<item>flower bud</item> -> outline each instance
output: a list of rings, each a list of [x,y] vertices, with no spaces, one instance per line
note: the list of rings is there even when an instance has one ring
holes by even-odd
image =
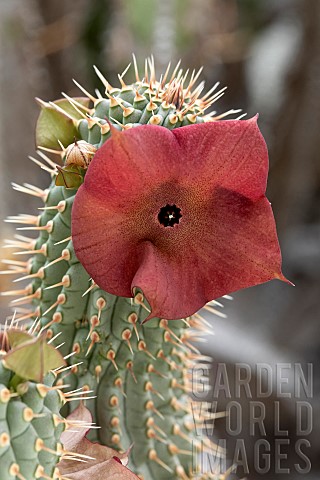
[[[96,147],[89,143],[83,140],[79,140],[68,146],[65,151],[65,165],[67,166],[72,164],[80,166],[87,169],[96,151]]]

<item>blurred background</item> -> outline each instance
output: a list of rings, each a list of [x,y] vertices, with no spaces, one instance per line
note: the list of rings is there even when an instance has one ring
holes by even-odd
[[[320,456],[319,397],[320,321],[320,0],[25,0],[0,0],[0,166],[0,219],[9,214],[32,213],[39,206],[36,201],[10,189],[10,181],[31,183],[45,187],[49,181],[46,174],[33,167],[27,156],[34,153],[34,129],[39,109],[33,97],[49,100],[59,98],[61,90],[72,96],[80,94],[71,79],[76,79],[90,91],[100,86],[92,68],[95,63],[113,85],[117,85],[117,74],[122,72],[131,60],[131,53],[135,53],[141,67],[145,57],[153,53],[159,74],[164,71],[169,61],[176,62],[181,58],[183,67],[192,69],[204,66],[201,79],[206,81],[207,89],[218,80],[229,89],[215,107],[220,112],[233,108],[241,108],[251,116],[259,112],[259,124],[269,146],[270,166],[268,196],[273,206],[283,253],[285,275],[296,284],[295,288],[277,281],[234,294],[234,301],[224,301],[227,318],[212,318],[215,334],[201,350],[213,357],[212,382],[219,364],[226,365],[230,385],[234,382],[235,365],[241,361],[250,366],[254,392],[256,363],[266,363],[274,370],[279,363],[301,363],[303,370],[312,362],[314,369],[314,393],[309,402],[313,404],[314,430],[308,437],[312,447],[303,450],[312,461],[312,470],[304,477],[319,480]],[[295,451],[296,399],[280,399],[282,426],[289,431],[290,444],[281,450],[289,456],[282,464],[290,468],[290,473],[276,473],[273,467],[269,473],[259,475],[254,467],[254,444],[260,435],[250,436],[248,429],[248,400],[245,396],[239,400],[243,405],[243,430],[238,437],[244,438],[250,473],[238,470],[238,478],[275,480],[283,477],[292,480],[301,477],[293,468],[298,459]],[[273,403],[278,400],[276,394],[266,400],[267,417],[266,424],[272,454],[275,440]],[[226,435],[225,420],[221,419],[216,424],[218,436],[227,438],[231,461],[236,438]],[[8,224],[1,224],[1,239],[12,237],[13,231]],[[1,301],[1,315],[3,320],[9,313],[6,298]],[[9,287],[9,279],[1,275],[1,292]],[[219,396],[219,409],[223,409],[229,400]],[[285,390],[293,392],[292,377]],[[10,255],[10,251],[2,249],[1,258]]]

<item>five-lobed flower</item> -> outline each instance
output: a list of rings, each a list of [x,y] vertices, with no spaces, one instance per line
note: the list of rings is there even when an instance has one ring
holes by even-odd
[[[286,280],[281,272],[281,255],[271,206],[265,195],[268,170],[268,156],[266,144],[259,130],[256,117],[249,120],[218,121],[177,128],[172,131],[160,126],[145,125],[121,132],[114,129],[111,137],[96,153],[75,199],[72,214],[72,236],[77,257],[95,282],[107,292],[120,296],[131,297],[135,288],[141,288],[153,311],[148,318],[157,317],[175,319],[190,316],[209,301],[226,294],[276,278]]]

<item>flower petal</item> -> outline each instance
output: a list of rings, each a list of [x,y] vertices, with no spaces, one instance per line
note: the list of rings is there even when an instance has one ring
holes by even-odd
[[[85,187],[98,199],[104,201],[108,200],[108,207],[120,209],[125,212],[131,209],[133,202],[158,185],[177,180],[179,163],[171,160],[178,156],[179,146],[171,132],[167,128],[150,125],[144,125],[124,132],[113,129],[112,136],[95,154],[85,179]]]
[[[204,305],[208,300],[206,297],[202,279],[199,279],[199,269],[197,263],[197,258],[192,249],[192,241],[190,251],[182,251],[173,258],[168,258],[168,255],[160,251],[149,241],[145,246],[144,255],[137,272],[132,282],[132,289],[139,287],[143,292],[147,300],[151,307],[152,311],[147,319],[155,317],[170,319],[177,319],[187,317],[194,313]]]
[[[133,232],[135,227],[134,222],[122,215],[121,211],[109,210],[108,203],[100,201],[86,189],[79,189],[73,206],[72,237],[77,257],[98,285],[110,293],[127,297],[132,296],[131,287],[131,281],[139,266],[139,238]]]
[[[234,191],[253,199],[258,198],[265,193],[268,170],[268,154],[265,142],[257,124],[257,116],[249,120],[232,120],[213,122],[190,126],[173,130],[174,135],[178,141],[184,161],[184,172],[182,176],[189,185],[195,182],[201,184],[204,192],[215,184]]]

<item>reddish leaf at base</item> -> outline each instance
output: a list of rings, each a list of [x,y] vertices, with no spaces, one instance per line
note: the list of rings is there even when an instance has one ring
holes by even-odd
[[[72,425],[71,432],[66,431],[62,434],[61,439],[65,449],[70,455],[74,454],[85,455],[93,459],[84,459],[80,457],[81,461],[64,459],[59,464],[59,472],[71,480],[86,480],[89,478],[96,480],[138,480],[138,477],[134,474],[125,466],[128,461],[128,452],[120,453],[108,447],[90,441],[84,437],[88,430],[82,427],[76,427],[76,423],[81,422],[88,424],[92,421],[91,414],[87,408],[81,404],[67,419]]]

